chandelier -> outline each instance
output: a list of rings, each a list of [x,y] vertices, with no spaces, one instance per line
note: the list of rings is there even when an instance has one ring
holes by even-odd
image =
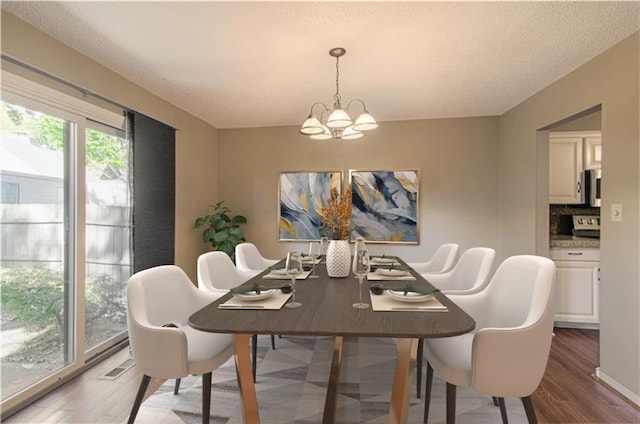
[[[351,100],[347,105],[346,111],[341,104],[341,97],[339,93],[339,58],[343,56],[346,52],[345,48],[338,47],[330,50],[329,55],[336,58],[336,91],[334,97],[334,102],[333,109],[329,109],[325,104],[319,102],[312,105],[309,115],[300,128],[299,133],[308,136],[313,139],[320,140],[327,140],[331,138],[349,140],[357,139],[363,136],[363,131],[374,129],[378,127],[377,122],[367,110],[364,101],[360,99]],[[362,107],[362,111],[354,121],[349,111],[350,108],[353,103],[359,103]],[[317,105],[322,107],[319,117],[313,112]]]

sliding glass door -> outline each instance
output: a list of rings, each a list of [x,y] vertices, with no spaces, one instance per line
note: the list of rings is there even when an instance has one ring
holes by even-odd
[[[39,89],[31,86],[26,97],[16,93],[3,90],[1,103],[0,166],[1,195],[0,212],[0,274],[1,324],[2,408],[6,409],[46,389],[126,337],[126,282],[131,273],[131,248],[130,143],[123,127],[124,117],[104,110],[105,121],[100,120],[102,111],[94,105],[87,105],[87,115],[82,114],[84,105],[77,99],[67,99],[56,105],[57,95],[49,95],[43,102],[31,94]],[[76,101],[73,111],[66,107]]]
[[[86,276],[85,299],[85,351],[94,351],[112,338],[124,338],[126,329],[126,282],[131,273],[131,208],[129,160],[130,146],[124,131],[107,127],[90,121],[86,130],[85,177],[86,195],[85,204]]]
[[[73,264],[70,260],[73,243],[69,229],[69,220],[72,203],[67,169],[75,131],[75,123],[22,107],[2,102],[2,122],[0,175],[2,190],[0,237],[2,241],[0,270],[2,295],[1,325],[2,369],[2,399],[6,398],[55,373],[74,360],[73,299]]]

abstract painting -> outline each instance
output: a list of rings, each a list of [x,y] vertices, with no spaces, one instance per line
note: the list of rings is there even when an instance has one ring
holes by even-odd
[[[350,180],[352,191],[352,214],[351,233],[352,237],[363,237],[366,241],[386,243],[397,243],[418,244],[418,212],[419,170],[379,171],[364,171],[350,170]]]
[[[282,172],[279,178],[279,240],[284,241],[317,240],[321,237],[320,230],[321,226],[320,215],[321,207],[326,206],[326,201],[330,195],[330,190],[335,187],[340,193],[342,176],[342,172]]]

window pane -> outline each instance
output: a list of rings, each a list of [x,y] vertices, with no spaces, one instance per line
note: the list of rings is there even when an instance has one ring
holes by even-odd
[[[101,125],[86,131],[86,251],[86,264],[85,351],[119,336],[124,337],[126,329],[126,301],[125,284],[131,272],[131,211],[129,187],[129,141],[112,130],[108,132]]]
[[[1,109],[0,177],[2,192],[0,230],[1,248],[0,252],[1,324],[2,400],[49,376],[73,360],[70,345],[74,335],[68,332],[69,324],[68,317],[73,316],[73,311],[67,310],[68,268],[65,252],[66,247],[65,218],[68,207],[65,203],[65,151],[68,147],[72,124],[57,118],[6,103],[0,101]]]

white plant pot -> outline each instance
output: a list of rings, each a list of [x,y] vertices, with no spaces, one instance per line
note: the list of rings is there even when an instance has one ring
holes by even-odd
[[[348,240],[330,240],[326,256],[326,266],[329,277],[346,277],[349,275],[351,266],[351,253]]]

